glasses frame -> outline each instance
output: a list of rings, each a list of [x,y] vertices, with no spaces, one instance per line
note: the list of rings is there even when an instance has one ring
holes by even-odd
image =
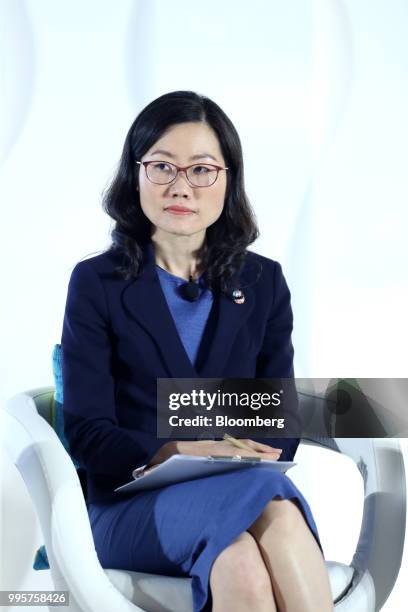
[[[173,163],[169,162],[165,160],[160,160],[138,161],[137,159],[136,163],[142,166],[144,166],[147,179],[154,184],[161,185],[168,185],[172,183],[177,179],[179,172],[183,171],[187,181],[192,187],[199,188],[205,188],[214,185],[218,178],[219,172],[222,170],[228,170],[228,167],[222,167],[218,165],[206,163],[205,162],[192,164],[184,167],[179,166]],[[209,185],[196,185],[190,181],[187,175],[187,170],[194,166],[199,166],[201,165],[209,166],[217,170],[216,176],[213,182]],[[174,167],[177,171],[175,177],[166,183],[158,183],[150,179],[148,175],[147,170],[148,166],[153,163],[164,163]]]

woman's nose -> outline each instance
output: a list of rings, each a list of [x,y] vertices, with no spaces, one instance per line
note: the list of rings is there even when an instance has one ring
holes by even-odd
[[[179,171],[174,181],[170,185],[170,189],[171,193],[183,193],[190,194],[192,188],[188,181],[184,171]]]

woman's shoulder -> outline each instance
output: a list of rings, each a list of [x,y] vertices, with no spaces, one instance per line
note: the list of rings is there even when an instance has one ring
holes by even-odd
[[[114,272],[117,267],[123,263],[123,255],[111,248],[110,248],[101,252],[97,252],[97,254],[91,253],[85,256],[74,265],[72,272],[73,275],[82,274],[86,274],[92,271],[100,274],[103,273]]]
[[[247,250],[246,255],[249,260],[257,261],[265,265],[273,268],[277,265],[280,265],[278,261],[261,254],[257,252],[251,250]]]
[[[266,256],[251,250],[247,250],[246,253],[245,261],[242,272],[246,279],[254,282],[261,281],[268,282],[275,279],[277,275],[282,275],[282,267],[279,262]]]

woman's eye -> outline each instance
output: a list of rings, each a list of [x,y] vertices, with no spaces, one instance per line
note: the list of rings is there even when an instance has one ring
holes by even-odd
[[[197,174],[203,174],[207,173],[211,171],[211,168],[204,166],[194,166],[194,173]]]
[[[167,172],[171,171],[171,167],[167,164],[163,162],[159,162],[153,165],[154,169]]]

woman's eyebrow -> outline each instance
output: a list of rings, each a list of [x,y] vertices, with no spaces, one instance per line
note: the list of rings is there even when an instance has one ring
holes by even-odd
[[[208,153],[202,153],[200,154],[196,154],[192,156],[188,159],[193,160],[194,160],[203,158],[208,157],[214,160],[214,161],[218,161],[214,156]],[[158,154],[165,155],[171,158],[175,157],[173,154],[168,151],[160,149],[154,151],[149,155],[154,155]]]

